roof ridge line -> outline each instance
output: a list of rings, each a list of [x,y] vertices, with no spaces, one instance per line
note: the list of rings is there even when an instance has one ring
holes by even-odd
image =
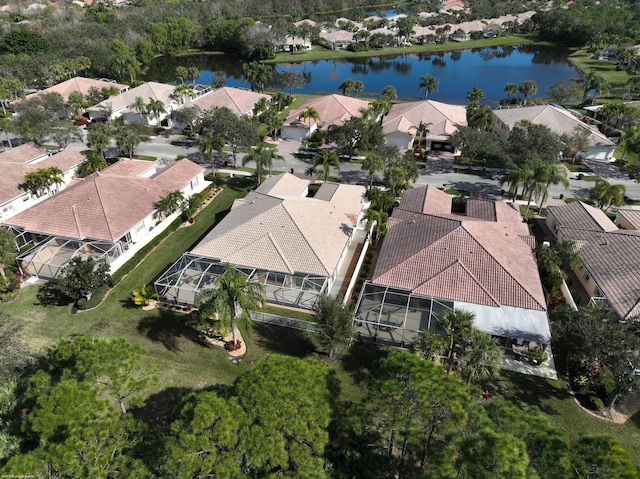
[[[325,265],[318,255],[306,236],[297,223],[291,215],[291,214],[285,205],[284,200],[280,203],[284,210],[289,217],[292,223],[299,232],[301,236],[305,241],[307,245],[312,252],[315,257],[324,270],[326,274],[330,276],[333,273],[328,271]]]
[[[293,274],[295,272],[287,260],[274,236],[273,235],[271,231],[269,231],[266,236],[270,239],[274,247],[280,256],[283,262],[287,267],[289,271],[289,273]]]
[[[531,294],[527,288],[523,287],[519,280],[508,270],[503,266],[501,262],[497,260],[495,256],[472,234],[465,228],[463,223],[461,226],[465,231],[473,240],[476,243],[492,258],[502,271],[503,271],[512,279],[519,289],[525,292],[534,302],[542,307],[542,309],[546,311],[546,305],[541,303]]]
[[[101,206],[101,211],[109,232],[112,241],[115,240],[111,225],[106,214],[104,202],[99,188],[96,180],[99,178],[104,178],[104,176],[98,176],[92,180],[95,188],[98,199]]]

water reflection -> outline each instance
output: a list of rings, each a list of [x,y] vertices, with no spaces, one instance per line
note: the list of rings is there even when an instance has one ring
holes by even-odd
[[[338,85],[346,78],[362,81],[365,87],[364,95],[378,95],[386,85],[393,85],[401,99],[413,99],[420,98],[417,91],[420,75],[429,74],[439,80],[439,90],[429,97],[437,100],[451,103],[466,104],[466,91],[475,85],[486,93],[485,102],[492,105],[505,97],[504,86],[508,83],[518,84],[526,80],[533,80],[538,86],[538,97],[544,97],[547,89],[558,81],[581,77],[580,73],[566,62],[570,51],[565,47],[519,46],[507,46],[448,52],[407,54],[362,58],[350,60],[318,60],[301,63],[283,63],[275,67],[276,72],[288,71],[302,74],[306,81],[305,85],[293,92],[310,93],[337,93]],[[229,86],[248,87],[248,83],[243,82],[242,62],[222,55],[196,55],[171,58],[158,58],[146,72],[144,79],[165,82],[175,82],[174,72],[177,66],[196,66],[202,72],[198,82],[210,85],[214,71],[224,72]],[[281,89],[278,84],[271,87]]]

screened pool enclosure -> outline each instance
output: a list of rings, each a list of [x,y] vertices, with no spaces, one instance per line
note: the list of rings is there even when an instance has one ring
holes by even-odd
[[[361,292],[354,317],[354,332],[356,336],[373,338],[378,342],[397,345],[409,344],[415,341],[418,334],[422,331],[438,329],[438,322],[446,311],[454,309],[454,302],[416,295],[410,291],[366,282]]]
[[[167,270],[154,284],[161,301],[178,305],[187,305],[196,306],[198,293],[214,286],[217,277],[221,275],[224,270],[225,264],[213,259],[186,253]],[[302,273],[289,274],[233,265],[235,269],[244,273],[248,276],[250,281],[264,285],[266,299],[268,303],[311,310],[319,296],[328,290],[329,278],[310,275]]]

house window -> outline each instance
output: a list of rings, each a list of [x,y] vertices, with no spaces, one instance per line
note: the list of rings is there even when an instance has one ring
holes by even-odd
[[[559,228],[559,223],[555,220],[554,219],[553,226],[553,233],[557,235]]]
[[[588,284],[591,278],[589,273],[587,272],[585,272],[583,276],[584,281]]]
[[[4,213],[11,210],[11,203],[9,203],[2,206],[2,213]]]
[[[601,287],[597,286],[596,287],[593,294],[594,297],[603,297],[605,296],[603,292],[600,288]]]
[[[198,177],[194,177],[190,182],[190,186],[192,190],[197,186],[198,186],[199,182]]]
[[[144,221],[142,221],[135,226],[134,231],[136,233],[138,233],[146,228],[145,227]]]

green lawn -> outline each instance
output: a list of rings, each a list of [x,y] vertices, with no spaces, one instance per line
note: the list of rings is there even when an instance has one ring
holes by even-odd
[[[575,52],[569,56],[569,61],[574,64],[577,68],[583,72],[593,71],[607,80],[610,86],[610,92],[602,99],[619,100],[620,96],[625,84],[633,76],[625,71],[616,70],[616,66],[615,62],[609,61],[601,61],[596,58],[592,58],[584,49]]]

